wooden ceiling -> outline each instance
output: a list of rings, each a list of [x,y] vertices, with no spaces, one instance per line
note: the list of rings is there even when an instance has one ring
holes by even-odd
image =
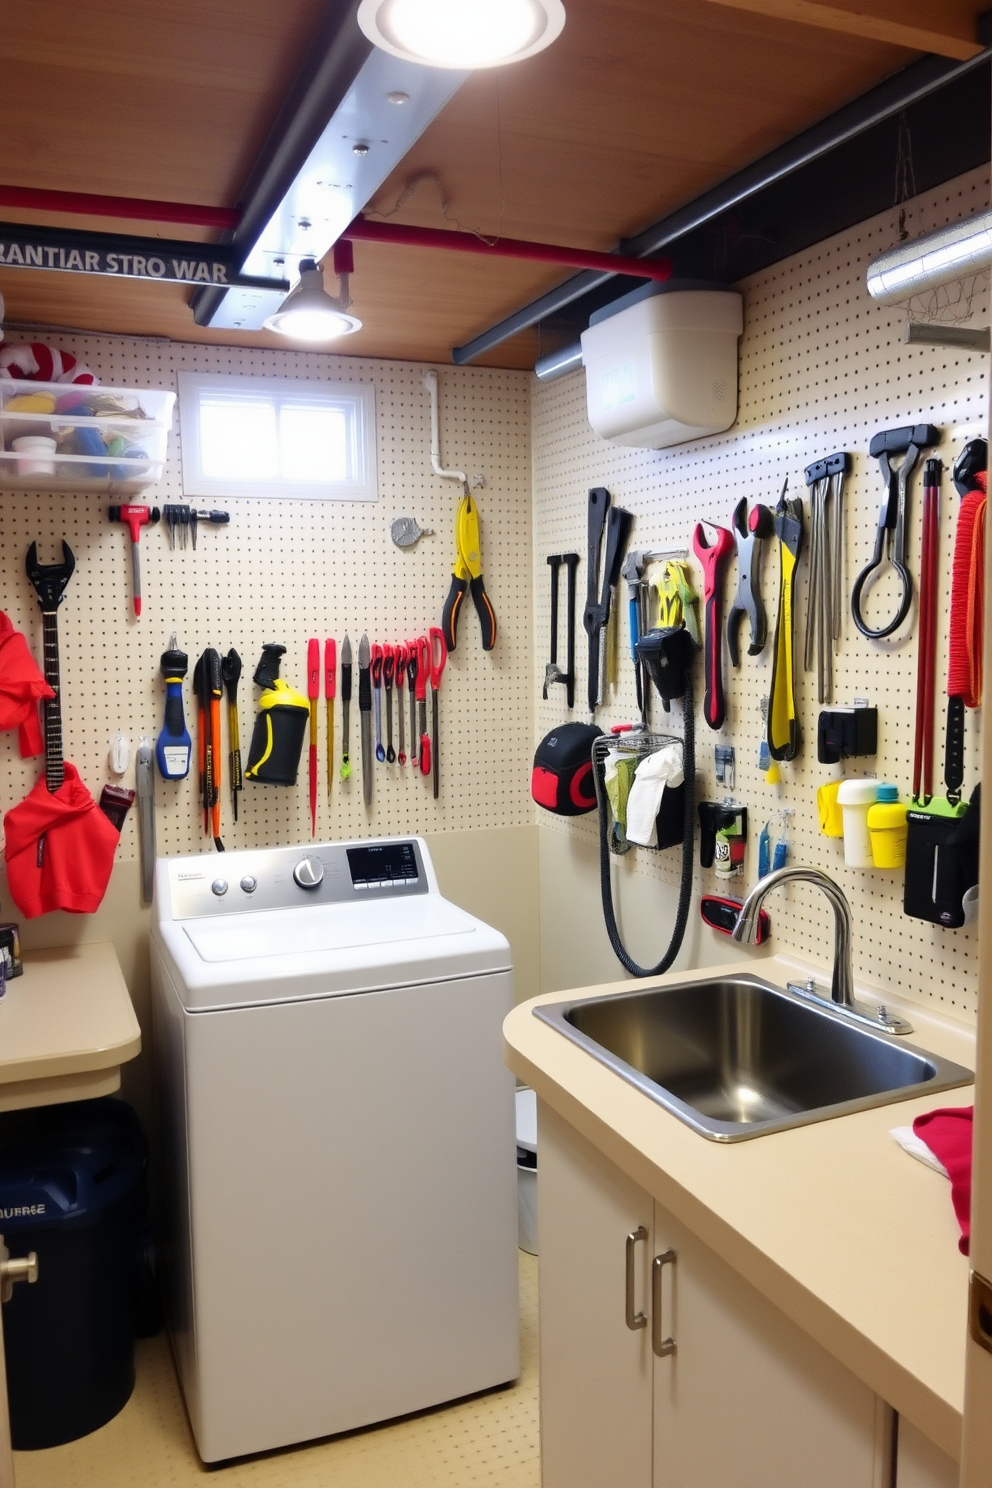
[[[927,49],[963,58],[976,52],[975,21],[987,0],[576,0],[565,0],[569,20],[552,49],[524,63],[472,76],[375,198],[374,207],[388,212],[413,176],[434,172],[442,181],[449,222],[486,232],[606,250],[861,93]],[[0,183],[217,205],[233,205],[303,56],[323,5],[315,0],[173,0],[169,7],[146,0],[35,0],[31,6],[6,7],[0,49],[6,107]],[[352,292],[364,328],[345,345],[350,354],[435,360],[568,275],[566,270],[359,243]],[[181,286],[0,268],[7,321],[235,344],[287,345],[266,333],[224,333],[196,328]],[[205,231],[1,209],[1,219],[203,240]],[[444,227],[440,189],[425,179],[392,220]],[[538,347],[536,333],[526,333],[482,359],[499,366],[532,366]]]

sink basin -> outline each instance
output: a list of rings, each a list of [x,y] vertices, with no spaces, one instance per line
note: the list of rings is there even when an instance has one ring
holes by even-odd
[[[748,974],[679,984],[601,998],[580,998],[534,1008],[535,1014],[704,1136],[724,1143],[742,1140],[970,1083],[974,1072],[811,1003]]]

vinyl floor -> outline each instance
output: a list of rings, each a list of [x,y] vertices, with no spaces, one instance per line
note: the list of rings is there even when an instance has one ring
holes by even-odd
[[[165,1336],[138,1342],[136,1389],[125,1409],[107,1426],[76,1442],[44,1451],[15,1454],[16,1488],[185,1488],[211,1480],[218,1488],[392,1488],[539,1488],[537,1312],[537,1258],[520,1253],[521,1378],[514,1386],[388,1424],[212,1470],[205,1469],[197,1457]]]

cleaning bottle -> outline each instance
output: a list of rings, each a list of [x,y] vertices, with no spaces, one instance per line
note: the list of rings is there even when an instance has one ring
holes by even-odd
[[[906,866],[907,825],[907,807],[899,798],[898,786],[882,782],[878,787],[877,802],[869,807],[867,814],[867,823],[875,868],[896,869]]]
[[[259,712],[256,717],[244,777],[262,783],[295,785],[310,713],[310,701],[279,676],[280,661],[286,650],[284,645],[266,644],[254,676],[255,683],[263,689],[259,702]]]

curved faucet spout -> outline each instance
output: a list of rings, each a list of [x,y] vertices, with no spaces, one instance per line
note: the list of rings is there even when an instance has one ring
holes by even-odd
[[[855,1008],[852,956],[852,916],[849,904],[840,886],[818,868],[798,866],[774,870],[758,882],[745,899],[732,932],[732,938],[739,943],[756,944],[760,910],[767,895],[777,887],[790,882],[807,882],[821,889],[828,899],[834,911],[834,958],[831,991],[833,1001],[847,1008]]]

